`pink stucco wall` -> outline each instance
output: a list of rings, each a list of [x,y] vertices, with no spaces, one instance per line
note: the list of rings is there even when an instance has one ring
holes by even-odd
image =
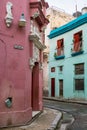
[[[10,0],[10,1],[13,5],[12,11],[13,19],[12,25],[8,28],[6,25],[5,21],[6,13],[6,5],[8,1],[4,0],[0,2],[0,14],[1,12],[0,19],[0,127],[14,126],[24,124],[32,119],[32,111],[35,110],[43,110],[42,93],[43,84],[42,73],[44,73],[40,69],[40,62],[43,62],[42,58],[43,58],[42,52],[43,51],[39,50],[40,57],[38,62],[35,62],[35,65],[32,71],[30,68],[29,61],[29,59],[33,57],[33,48],[34,44],[30,40],[29,42],[30,24],[30,12],[32,13],[36,10],[31,11],[30,9],[30,5],[29,5],[31,1],[35,2],[36,1],[30,0],[32,1],[26,0]],[[22,13],[24,13],[26,20],[26,26],[24,27],[20,27],[18,26],[18,22]],[[42,25],[43,26],[44,26],[46,19],[44,18],[45,21],[40,25],[39,21],[36,21],[37,25],[35,24],[34,26],[38,26],[40,29]],[[8,98],[10,99],[10,103],[12,103],[11,107],[7,107],[5,102]],[[17,48],[18,47],[22,47],[22,49],[15,48],[15,44]],[[44,15],[40,17],[40,18],[45,16]],[[40,1],[42,2],[43,1],[44,3],[44,0]]]
[[[30,55],[29,51],[30,49],[29,42],[28,38],[30,25],[29,22],[29,0],[10,0],[11,3],[12,1],[13,7],[12,9],[13,19],[14,17],[13,22],[10,28],[7,28],[5,23],[6,9],[6,4],[8,1],[6,0],[2,0],[4,1],[0,2],[0,14],[1,12],[0,19],[0,127],[5,126],[21,124],[23,124],[25,123],[32,118],[31,98],[31,71],[29,67],[29,61]],[[20,16],[23,12],[25,15],[26,21],[27,19],[26,27],[22,28],[21,29],[18,25],[18,21],[20,18]],[[12,99],[12,106],[13,107],[9,108],[5,105],[5,100],[9,97],[13,98]],[[14,48],[15,44],[23,47],[23,50],[16,49]]]

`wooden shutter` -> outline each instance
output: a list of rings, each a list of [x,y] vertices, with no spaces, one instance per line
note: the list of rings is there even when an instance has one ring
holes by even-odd
[[[61,55],[61,40],[58,40],[57,43],[57,55]]]
[[[74,41],[75,39],[74,44],[74,50],[77,51],[78,51],[79,47],[80,40],[79,33],[74,35]]]

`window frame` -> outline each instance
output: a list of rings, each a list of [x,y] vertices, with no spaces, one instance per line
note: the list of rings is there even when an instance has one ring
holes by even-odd
[[[75,75],[83,75],[84,73],[84,63],[78,63],[80,64],[76,64],[74,65],[75,73],[74,71]]]
[[[84,68],[85,64],[82,62],[83,63],[74,64],[74,75],[75,73],[74,80],[74,87],[75,91],[84,91],[85,88],[84,83],[84,71],[85,73]],[[83,84],[82,82],[83,79]],[[76,71],[76,69],[77,69],[77,70]],[[82,85],[82,86],[81,87],[81,85]]]
[[[51,72],[55,72],[55,67],[51,67]]]
[[[73,35],[73,47],[72,51],[77,52],[82,51],[83,45],[83,39],[82,38],[83,34],[82,30],[74,34]]]
[[[64,54],[64,38],[60,38],[62,39],[58,39],[57,42],[57,48],[56,46],[57,52],[57,56],[65,55]]]
[[[84,91],[84,78],[82,79],[76,78],[74,79],[75,85],[75,91]],[[81,82],[83,79],[83,85]],[[76,79],[77,81],[77,86],[76,83]],[[83,86],[80,86],[81,85]]]

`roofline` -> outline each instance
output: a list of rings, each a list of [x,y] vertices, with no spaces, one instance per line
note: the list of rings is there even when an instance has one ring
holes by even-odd
[[[49,35],[48,34],[49,39],[51,39],[55,37],[65,33],[74,29],[86,23],[87,23],[87,13],[83,15],[82,15],[68,23],[58,28],[56,28],[56,29],[51,31]]]

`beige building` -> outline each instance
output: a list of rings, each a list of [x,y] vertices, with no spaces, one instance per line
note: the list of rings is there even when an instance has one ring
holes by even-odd
[[[45,44],[47,48],[44,50],[44,57],[43,55],[44,59],[44,66],[43,64],[44,68],[43,74],[44,84],[44,96],[48,96],[48,83],[49,85],[48,80],[49,76],[48,72],[49,68],[49,60],[48,62],[49,50],[50,46],[48,37],[46,36],[49,35],[50,31],[63,25],[74,19],[74,17],[72,15],[68,14],[65,12],[64,11],[64,10],[59,9],[55,7],[51,7],[47,9],[46,17],[47,17],[49,21],[49,25],[48,23],[46,30],[45,31]]]

